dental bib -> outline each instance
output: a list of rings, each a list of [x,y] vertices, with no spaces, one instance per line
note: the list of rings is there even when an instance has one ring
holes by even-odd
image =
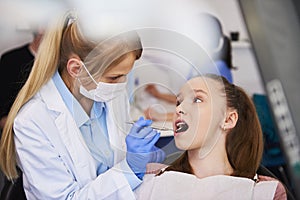
[[[211,199],[226,200],[230,199],[235,200],[246,199],[244,200],[263,199],[273,199],[279,181],[263,181],[257,183],[251,179],[231,176],[223,175],[217,175],[199,179],[195,176],[190,174],[172,171],[168,171],[159,176],[155,176],[155,174],[146,174],[141,185],[135,190],[136,199],[150,200],[154,200],[158,199],[162,200],[175,199],[188,199],[192,200],[205,199]]]

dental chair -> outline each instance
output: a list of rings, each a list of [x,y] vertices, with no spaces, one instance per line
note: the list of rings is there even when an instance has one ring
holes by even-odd
[[[257,171],[257,174],[271,177],[276,179],[279,180],[272,172],[262,165],[261,164]],[[282,182],[281,182],[284,186],[286,191],[287,199],[288,200],[296,200],[293,194],[286,185]]]

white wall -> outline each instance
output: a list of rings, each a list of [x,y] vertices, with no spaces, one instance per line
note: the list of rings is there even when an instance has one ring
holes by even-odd
[[[253,52],[247,31],[239,5],[237,0],[189,0],[199,5],[199,10],[208,12],[213,14],[220,19],[223,26],[223,33],[230,37],[230,31],[238,31],[240,34],[240,41],[232,43],[233,50],[232,51],[233,61],[233,65],[239,69],[232,71],[233,75],[234,83],[241,86],[251,95],[254,93],[264,94],[265,92],[260,74]]]
[[[1,55],[6,51],[19,46],[26,43],[31,41],[33,36],[32,35],[31,33],[23,32],[19,32],[15,30],[12,30],[8,32],[6,30],[4,34],[3,31],[0,30],[0,36],[1,34],[0,41],[0,55]]]
[[[233,65],[239,69],[232,71],[234,83],[244,88],[249,95],[251,95],[254,93],[265,94],[264,88],[260,74],[249,38],[239,5],[236,0],[178,0],[175,2],[180,3],[184,2],[194,6],[189,7],[191,16],[195,16],[196,19],[196,14],[200,12],[207,12],[212,14],[219,18],[223,26],[223,31],[225,35],[230,36],[230,31],[238,31],[240,34],[240,40],[236,42],[232,42],[232,53]],[[181,19],[175,18],[172,23],[172,27],[179,32],[184,29],[181,23],[187,23],[184,17]],[[176,10],[179,6],[176,8],[170,7],[170,12]],[[157,74],[156,78],[159,78],[159,74]],[[163,75],[161,78],[163,79]]]
[[[228,35],[232,31],[239,31],[240,33],[240,37],[243,41],[248,39],[248,34],[246,30],[245,24],[244,24],[237,0],[187,0],[192,2],[197,5],[198,5],[199,11],[209,12],[210,13],[214,14],[215,16],[219,18],[223,26],[223,30],[226,35]]]
[[[230,31],[240,31],[240,42],[234,43],[233,46],[233,64],[238,67],[238,71],[233,71],[234,82],[239,85],[245,88],[250,94],[255,93],[264,93],[262,82],[253,54],[246,29],[238,4],[236,0],[178,0],[178,2],[194,5],[190,8],[192,13],[203,11],[211,13],[217,16],[223,24],[223,30],[226,35],[229,35]],[[32,36],[29,32],[17,31],[16,24],[9,23],[14,21],[8,18],[4,19],[2,14],[6,12],[0,12],[0,54],[9,49],[23,44],[31,40]],[[184,23],[179,20],[177,23]],[[180,6],[178,6],[180,10]]]
[[[68,6],[68,0],[53,1],[49,0],[0,0],[0,54],[9,49],[19,46],[32,40],[32,33],[33,28],[37,26],[42,27],[46,25],[56,14],[63,12]]]
[[[259,70],[257,66],[256,60],[254,56],[253,51],[250,44],[249,43],[241,42],[236,42],[238,43],[233,42],[232,46],[233,46],[232,52],[233,64],[238,69],[236,70],[232,70],[233,80],[234,83],[240,86],[245,89],[248,93],[249,95],[253,95],[254,93],[261,94],[265,94],[265,92]]]

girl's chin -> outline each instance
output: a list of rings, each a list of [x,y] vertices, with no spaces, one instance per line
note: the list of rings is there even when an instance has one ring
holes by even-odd
[[[177,147],[181,150],[186,150],[186,148],[184,147],[188,146],[190,145],[186,145],[186,142],[187,144],[189,139],[186,137],[185,138],[185,134],[187,136],[187,132],[187,131],[183,132],[179,132],[179,133],[174,132],[174,140]]]
[[[189,149],[189,145],[182,141],[179,141],[175,139],[175,144],[176,148],[182,151],[185,151]]]

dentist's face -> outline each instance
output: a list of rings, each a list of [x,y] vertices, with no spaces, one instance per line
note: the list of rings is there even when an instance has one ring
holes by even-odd
[[[193,78],[185,84],[181,90],[177,98],[177,105],[173,123],[175,141],[177,148],[184,150],[191,150],[200,149],[204,153],[209,152],[217,141],[219,134],[221,134],[222,123],[224,119],[226,107],[225,95],[220,84],[212,79],[201,77]]]
[[[136,59],[134,53],[129,53],[122,61],[117,64],[112,66],[107,70],[104,73],[101,77],[99,81],[99,82],[112,83],[118,83],[125,82],[126,80],[126,76],[131,70]]]
[[[80,80],[82,85],[88,90],[95,89],[97,85],[96,86],[95,82],[114,83],[121,83],[126,82],[127,76],[127,74],[132,70],[135,60],[136,62],[136,57],[134,53],[128,53],[121,61],[115,64],[114,63],[104,71],[104,72],[101,76],[97,76],[97,75],[93,76],[93,77],[95,81],[94,83],[91,78],[88,74],[87,71],[88,69],[84,70],[80,70],[82,74]]]

